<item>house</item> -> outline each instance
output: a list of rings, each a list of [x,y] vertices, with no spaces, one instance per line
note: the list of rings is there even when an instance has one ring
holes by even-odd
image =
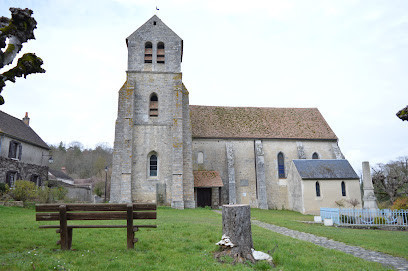
[[[69,200],[79,202],[93,202],[92,190],[92,186],[89,184],[76,184],[74,179],[67,174],[65,166],[60,169],[62,170],[49,169],[48,175],[49,181],[48,186],[54,186],[63,187],[68,191],[66,196]]]
[[[116,122],[111,183],[111,202],[156,202],[180,209],[201,206],[211,206],[215,207],[225,204],[248,204],[252,207],[264,209],[287,209],[294,208],[292,193],[288,193],[288,184],[295,185],[294,181],[289,180],[288,169],[293,161],[299,159],[319,159],[343,161],[344,157],[338,145],[338,139],[317,108],[263,108],[189,105],[189,92],[182,80],[181,65],[183,54],[183,40],[157,17],[153,16],[126,39],[128,54],[127,80],[119,91],[118,114]],[[358,183],[357,179],[346,181]],[[329,199],[334,202],[341,197]],[[312,162],[311,167],[318,166]],[[304,189],[299,193],[307,193]]]
[[[294,160],[291,162],[287,180],[288,179],[289,209],[297,211],[306,214],[320,214],[320,207],[335,208],[339,208],[335,201],[350,202],[356,199],[357,207],[361,208],[361,196],[359,178],[347,160],[312,160]]]
[[[49,152],[50,148],[48,146],[29,125],[30,117],[29,119],[27,112],[23,119],[16,118],[0,110],[0,182],[7,183],[10,187],[14,186],[16,180],[29,180],[40,186],[43,181],[47,180],[48,172],[48,167],[50,155]]]

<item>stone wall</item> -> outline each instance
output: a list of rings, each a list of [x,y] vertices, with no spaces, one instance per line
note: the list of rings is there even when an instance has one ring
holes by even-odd
[[[41,182],[48,180],[48,167],[42,166],[26,163],[21,162],[17,160],[1,157],[0,158],[0,182],[6,183],[6,175],[8,171],[12,171],[17,172],[17,176],[16,180],[30,180],[32,175],[39,175]]]

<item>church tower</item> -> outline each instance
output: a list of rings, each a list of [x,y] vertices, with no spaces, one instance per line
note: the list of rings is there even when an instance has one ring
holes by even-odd
[[[155,15],[127,38],[128,58],[127,80],[119,91],[118,114],[115,129],[115,136],[111,185],[111,202],[154,202],[171,206],[179,209],[195,207],[194,196],[194,185],[192,167],[192,143],[188,93],[182,81],[181,65],[183,50],[183,40],[167,26]]]

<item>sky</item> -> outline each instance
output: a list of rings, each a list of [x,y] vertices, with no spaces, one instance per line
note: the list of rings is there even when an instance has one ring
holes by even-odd
[[[118,90],[126,80],[127,58],[126,38],[155,14],[184,40],[184,49],[182,67],[183,81],[190,93],[190,104],[203,105],[267,107],[317,107],[339,139],[339,146],[358,174],[361,174],[361,161],[369,161],[373,165],[408,155],[408,122],[403,122],[394,114],[408,104],[408,1],[342,0],[327,1],[323,0],[254,0],[250,1],[232,0],[165,0],[0,0],[0,16],[10,17],[9,7],[31,8],[38,24],[34,33],[36,38],[25,44],[21,53],[33,52],[43,59],[46,73],[30,75],[26,79],[18,78],[15,84],[8,82],[2,93],[6,102],[0,110],[21,119],[28,111],[31,127],[49,144],[81,142],[87,149],[104,142],[113,147],[115,122],[117,115]]]

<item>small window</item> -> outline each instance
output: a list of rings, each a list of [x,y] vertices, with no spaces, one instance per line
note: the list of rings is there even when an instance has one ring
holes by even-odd
[[[157,24],[155,20],[153,23],[153,25],[156,25]]]
[[[317,182],[315,183],[316,193],[316,197],[320,197],[321,195],[320,189],[320,185],[319,182]]]
[[[149,163],[149,176],[153,177],[157,176],[158,162],[157,156],[154,154],[150,156]]]
[[[35,184],[37,185],[35,186],[41,186],[41,181],[39,176],[35,174],[34,174],[32,175],[31,176],[30,181],[34,183]]]
[[[14,187],[17,176],[17,172],[11,171],[10,171],[6,173],[6,182],[10,188]]]
[[[149,116],[152,117],[158,117],[158,98],[156,94],[154,92],[150,97],[149,112]]]
[[[12,140],[9,145],[9,153],[8,157],[10,158],[17,159],[21,160],[22,151],[22,147],[21,143],[20,143],[16,141]]]
[[[284,160],[284,156],[282,152],[279,152],[278,157],[278,168],[279,178],[285,178],[285,171]]]
[[[204,157],[203,152],[198,152],[197,155],[197,164],[203,164],[204,161]]]
[[[341,183],[341,188],[342,196],[345,197],[346,195],[346,188],[345,183],[343,180]]]
[[[145,48],[144,63],[152,63],[152,43],[150,42],[146,42],[145,44]]]
[[[163,42],[159,42],[157,45],[157,63],[161,63],[164,64],[165,62],[165,49],[164,44]]]
[[[312,159],[319,159],[319,156],[317,152],[314,152],[312,156]]]

